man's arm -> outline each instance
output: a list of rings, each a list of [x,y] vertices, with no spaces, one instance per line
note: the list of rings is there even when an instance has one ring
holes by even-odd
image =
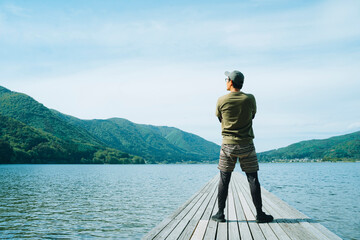
[[[255,116],[257,109],[255,97],[253,95],[253,104],[252,119],[256,118],[255,117]]]
[[[219,99],[216,106],[216,113],[215,113],[221,123],[222,120],[222,117],[219,104]]]

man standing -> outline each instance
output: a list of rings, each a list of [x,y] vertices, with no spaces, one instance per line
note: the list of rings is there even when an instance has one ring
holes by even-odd
[[[226,78],[226,88],[230,93],[219,98],[217,102],[216,111],[216,115],[221,123],[222,133],[223,139],[220,154],[220,158],[218,168],[220,171],[220,179],[218,187],[218,212],[211,219],[220,222],[225,222],[224,210],[228,192],[228,188],[231,176],[238,158],[240,163],[241,168],[246,174],[250,186],[251,196],[257,212],[256,222],[260,223],[264,223],[273,221],[273,217],[262,212],[262,203],[260,185],[257,172],[259,170],[257,158],[253,141],[254,135],[252,125],[252,120],[255,116],[256,110],[256,103],[253,95],[244,93],[239,90],[243,87],[244,77],[242,73],[236,70],[231,72],[225,72]]]

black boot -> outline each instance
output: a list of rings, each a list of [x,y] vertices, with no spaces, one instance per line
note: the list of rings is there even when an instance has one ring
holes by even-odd
[[[272,215],[268,215],[261,211],[261,212],[257,214],[256,218],[256,222],[259,223],[265,223],[272,222],[274,218],[273,217]]]
[[[225,219],[224,212],[220,210],[216,213],[216,214],[212,216],[212,220],[219,222],[223,222],[227,221]]]

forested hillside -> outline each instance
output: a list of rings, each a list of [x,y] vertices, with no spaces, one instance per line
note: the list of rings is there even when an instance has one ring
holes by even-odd
[[[130,155],[115,149],[108,148],[100,145],[95,145],[90,143],[86,144],[82,143],[64,140],[46,132],[26,125],[12,118],[4,116],[0,114],[0,163],[144,163],[143,159],[139,157]]]
[[[82,127],[109,146],[127,152],[144,157],[148,161],[153,163],[160,162],[168,163],[175,162],[213,162],[217,160],[220,147],[214,143],[208,141],[193,134],[182,131],[176,128],[170,127],[146,125],[142,124],[137,124],[125,119],[118,118],[114,118],[103,120],[82,120],[53,111],[60,117],[79,127]]]
[[[136,124],[125,119],[117,118],[102,120],[83,120],[49,109],[29,96],[21,93],[13,92],[0,86],[0,111],[1,117],[0,152],[5,154],[0,159],[0,163],[8,162],[25,163],[143,163],[166,163],[213,162],[218,158],[219,146],[195,135],[172,127],[162,127],[140,124]]]
[[[146,163],[194,163],[198,162],[215,163],[218,159],[220,146],[195,135],[173,127],[147,125],[143,124],[137,124],[122,118],[83,120],[49,109],[29,96],[21,93],[13,92],[0,86],[0,163]],[[360,131],[354,133],[321,140],[312,140],[299,142],[283,148],[260,153],[258,155],[260,162],[313,160],[322,161],[353,161],[360,160]]]
[[[360,161],[360,131],[353,133],[321,140],[312,140],[299,142],[286,147],[275,150],[264,152],[258,154],[260,161],[266,162],[277,161],[287,161],[297,159],[305,159],[323,161]]]

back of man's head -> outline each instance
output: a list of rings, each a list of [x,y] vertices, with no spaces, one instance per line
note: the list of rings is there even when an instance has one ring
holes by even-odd
[[[243,85],[244,81],[244,75],[239,71],[235,70],[231,72],[226,71],[225,74],[225,75],[229,77],[229,78],[233,83],[233,87],[237,89],[241,89]]]

